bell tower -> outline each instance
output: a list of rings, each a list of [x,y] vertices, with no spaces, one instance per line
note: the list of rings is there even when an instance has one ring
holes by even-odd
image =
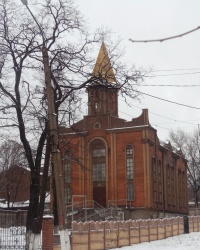
[[[97,60],[93,70],[92,77],[92,82],[88,88],[88,115],[109,114],[111,114],[118,117],[118,92],[119,86],[117,85],[115,76],[105,44],[103,41],[97,58]]]

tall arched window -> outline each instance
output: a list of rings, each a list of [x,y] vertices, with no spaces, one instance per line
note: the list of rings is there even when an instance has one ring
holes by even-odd
[[[185,206],[186,196],[185,198],[186,194],[186,191],[185,186],[186,188],[185,181],[185,172],[180,170],[178,172],[178,177],[179,193],[179,205],[180,207],[184,207]]]
[[[162,203],[163,201],[163,174],[161,160],[158,160],[157,164],[158,184],[158,202]]]
[[[167,201],[168,205],[172,205],[172,193],[171,189],[172,185],[171,172],[171,167],[168,163],[167,168]]]
[[[171,194],[172,201],[171,199],[172,205],[174,205],[176,204],[176,196],[175,181],[175,170],[173,166],[171,168],[171,190],[172,196]]]
[[[134,200],[134,164],[133,153],[133,149],[132,145],[128,145],[126,148],[126,171],[127,187],[127,200],[130,201]]]
[[[163,203],[163,173],[162,164],[161,160],[155,158],[157,157],[153,156],[152,161],[152,172],[153,190],[153,201],[159,203]]]
[[[97,202],[99,204],[104,207],[106,206],[106,149],[105,145],[103,141],[99,139],[97,139],[92,142],[90,150],[91,158],[92,175],[93,179],[93,200]]]
[[[65,161],[64,169],[65,173],[65,181],[64,185],[65,189],[65,203],[71,202],[71,159],[70,154],[71,153],[67,152],[64,159]]]
[[[156,159],[154,156],[152,159],[152,166],[153,180],[153,198],[154,202],[157,202],[157,172]]]
[[[92,144],[92,161],[93,177],[93,181],[96,182],[104,182],[106,177],[106,167],[105,156],[106,154],[105,147],[104,143],[100,140],[95,140]]]

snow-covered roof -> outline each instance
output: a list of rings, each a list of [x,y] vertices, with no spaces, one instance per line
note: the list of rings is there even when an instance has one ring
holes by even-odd
[[[21,202],[10,202],[9,205],[11,208],[13,207],[17,208],[15,207],[28,207],[29,203],[29,200]],[[4,199],[0,199],[0,208],[8,208],[8,202]],[[46,192],[45,203],[50,203],[50,193],[48,192],[47,194]]]

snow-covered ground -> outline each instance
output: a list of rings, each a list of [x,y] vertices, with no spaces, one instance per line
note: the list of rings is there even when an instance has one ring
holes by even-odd
[[[113,249],[114,250],[160,250],[196,250],[200,249],[200,232],[195,232],[197,233],[193,233],[176,236],[161,240],[156,241],[148,242],[137,244],[135,244],[131,246]]]

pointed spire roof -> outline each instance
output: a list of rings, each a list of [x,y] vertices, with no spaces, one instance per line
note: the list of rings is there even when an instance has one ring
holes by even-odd
[[[105,45],[103,41],[97,58],[97,59],[92,75],[95,76],[100,76],[105,79],[108,83],[115,83],[116,81],[114,72],[111,64],[110,59],[108,55],[108,53]]]

